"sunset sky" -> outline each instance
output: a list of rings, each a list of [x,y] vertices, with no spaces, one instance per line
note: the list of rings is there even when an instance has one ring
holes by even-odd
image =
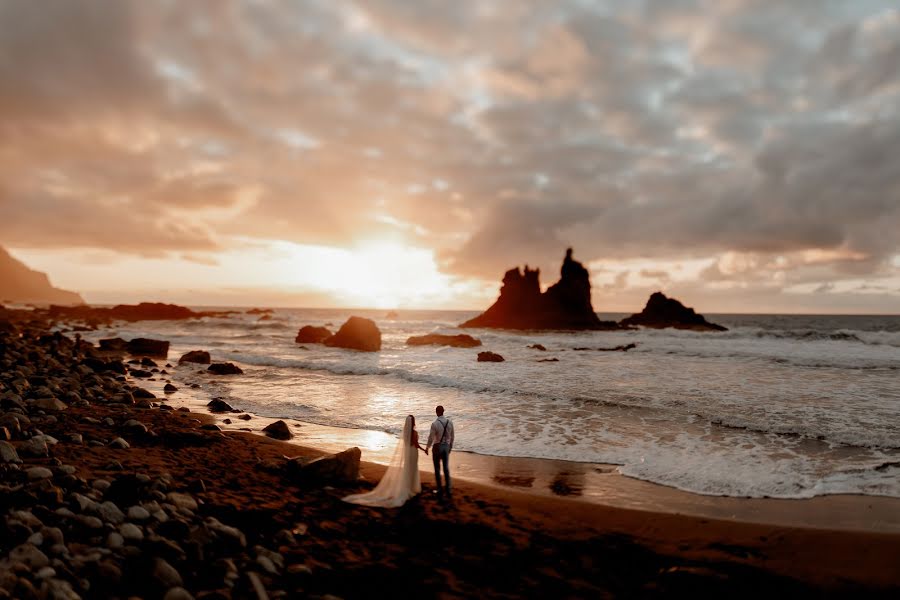
[[[658,288],[705,312],[897,312],[900,302],[900,9],[896,0],[534,1],[397,0],[268,2],[248,0],[175,1],[6,0],[0,3],[0,245],[33,268],[48,272],[54,285],[80,292],[88,302],[161,300],[192,304],[430,308],[482,308],[495,297],[504,270],[522,263],[541,267],[544,285],[554,282],[567,245],[590,270],[597,311],[634,311]]]

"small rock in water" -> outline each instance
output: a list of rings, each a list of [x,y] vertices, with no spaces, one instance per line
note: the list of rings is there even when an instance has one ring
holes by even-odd
[[[207,404],[207,408],[212,412],[231,412],[234,410],[232,406],[223,400],[219,398],[215,398]]]
[[[168,394],[170,394],[178,391],[177,387],[169,383],[167,383],[164,387],[164,392]]]
[[[489,351],[485,351],[483,352],[479,352],[477,356],[477,362],[504,362],[505,360],[502,356],[496,353]]]

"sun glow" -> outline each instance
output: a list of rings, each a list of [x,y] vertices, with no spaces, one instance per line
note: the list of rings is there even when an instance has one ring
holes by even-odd
[[[351,249],[290,245],[296,267],[294,285],[310,285],[332,294],[339,304],[364,307],[387,308],[428,304],[452,293],[451,278],[438,272],[432,251],[408,246],[389,241],[367,241],[359,244]]]

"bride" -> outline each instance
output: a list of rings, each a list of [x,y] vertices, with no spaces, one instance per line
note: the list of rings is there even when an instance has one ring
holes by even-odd
[[[411,497],[421,492],[421,486],[418,465],[418,450],[424,450],[419,443],[419,438],[415,428],[415,417],[410,415],[405,418],[403,432],[390,465],[378,485],[370,492],[352,495],[342,498],[347,502],[361,505],[377,507],[400,507]]]

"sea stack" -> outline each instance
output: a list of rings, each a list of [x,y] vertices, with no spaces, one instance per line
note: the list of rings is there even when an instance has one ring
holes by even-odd
[[[540,292],[539,269],[529,269],[526,264],[524,272],[517,268],[506,271],[498,300],[482,314],[460,325],[464,327],[540,330],[585,330],[618,329],[616,322],[602,322],[594,311],[591,301],[591,289],[588,271],[582,264],[572,258],[572,249],[568,248],[562,265],[560,280],[544,292]]]
[[[639,326],[658,329],[667,328],[685,329],[700,331],[727,331],[726,327],[706,321],[703,316],[698,314],[691,308],[684,306],[680,301],[666,296],[661,292],[655,292],[649,298],[646,305],[641,313],[634,314],[619,322],[622,327]]]

